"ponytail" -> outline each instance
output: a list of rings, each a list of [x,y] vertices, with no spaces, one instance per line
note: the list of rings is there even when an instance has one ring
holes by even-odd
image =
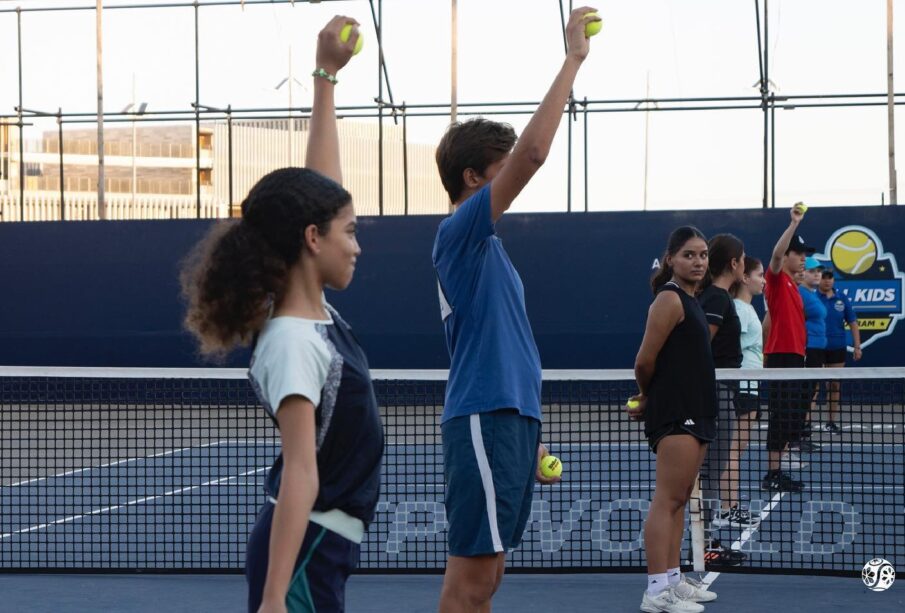
[[[199,339],[201,354],[216,359],[221,359],[237,346],[247,346],[266,321],[271,305],[281,299],[285,291],[288,264],[273,251],[259,233],[243,221],[231,221],[218,222],[186,258],[180,277],[182,294],[188,305],[184,323],[186,328]]]

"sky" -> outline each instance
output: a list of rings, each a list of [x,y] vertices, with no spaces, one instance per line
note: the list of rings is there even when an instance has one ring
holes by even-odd
[[[610,0],[591,2],[605,22],[575,83],[576,99],[643,99],[649,81],[651,98],[756,95],[759,75],[754,0]],[[370,105],[378,94],[376,37],[367,0],[333,2],[201,7],[199,31],[202,104],[224,107],[286,107],[287,92],[273,89],[289,72],[290,47],[294,75],[304,84],[310,83],[317,31],[336,13],[359,19],[365,38],[364,50],[339,74],[338,105]],[[647,201],[648,209],[748,208],[761,206],[763,117],[759,110],[649,113]],[[886,0],[769,0],[770,76],[780,95],[886,92]],[[776,115],[777,207],[803,200],[812,205],[878,204],[888,190],[887,111],[884,107],[777,110]],[[564,58],[558,0],[459,0],[459,102],[540,101]],[[137,101],[148,102],[150,110],[188,109],[194,98],[193,8],[108,10],[103,13],[105,109],[118,112],[132,100],[133,74]],[[23,13],[23,106],[30,109],[96,112],[95,13],[83,12]],[[396,103],[448,103],[450,96],[450,0],[383,0],[384,54]],[[639,210],[644,205],[645,113],[596,113],[588,117],[589,210]],[[546,165],[514,204],[514,211],[565,211],[567,139],[564,120]],[[13,114],[18,100],[16,13],[0,13],[0,114]],[[573,123],[573,209],[584,208],[582,121]],[[409,137],[415,141],[436,144],[450,118],[410,118]],[[0,0],[0,8],[93,5],[93,0]],[[897,2],[895,65],[905,71],[905,2]],[[905,161],[905,116],[897,109],[897,149]],[[35,122],[25,135],[30,139],[56,126],[47,120]],[[529,116],[500,116],[521,132]],[[310,95],[296,89],[294,105],[309,105]],[[141,4],[146,0],[113,1],[104,5]]]

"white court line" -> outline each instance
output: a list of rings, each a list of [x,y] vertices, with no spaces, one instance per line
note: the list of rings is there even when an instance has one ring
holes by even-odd
[[[223,482],[268,470],[268,467],[248,471],[240,474],[221,478],[200,484],[181,488],[160,494],[146,497],[111,506],[93,510],[89,512],[58,519],[50,522],[18,530],[0,535],[0,540],[21,534],[29,533],[50,527],[67,523],[86,517],[114,511],[127,507],[145,503],[156,499],[179,494],[206,486],[217,485]]]
[[[583,491],[654,491],[655,487],[651,485],[640,485],[631,484],[610,486],[587,483],[571,483],[561,482],[554,486],[550,486],[560,490]],[[808,485],[806,490],[800,493],[819,492],[873,492],[878,491],[885,492],[890,491],[894,493],[899,492],[905,492],[905,486],[812,486]],[[392,489],[396,492],[408,490],[414,491],[429,490],[443,490],[446,486],[442,484],[398,484],[391,486],[384,484],[384,489]],[[760,487],[742,487],[737,491],[746,492],[761,492]]]
[[[551,449],[567,449],[576,448],[581,449],[586,448],[590,449],[599,448],[619,448],[623,447],[634,448],[649,448],[648,442],[612,442],[590,443],[570,443],[564,442],[560,443],[547,441],[546,445]],[[833,442],[829,443],[821,443],[821,449],[827,449],[865,447],[905,447],[905,443],[854,443]],[[765,443],[751,443],[748,449],[765,449]],[[400,443],[394,443],[392,446],[398,447],[411,446]]]
[[[96,466],[85,467],[43,477],[31,479],[14,483],[8,485],[0,486],[0,489],[27,485],[51,479],[70,476],[92,470],[112,467],[122,464],[166,456],[196,449],[206,448],[226,444],[244,444],[248,443],[261,444],[270,444],[266,439],[262,440],[252,440],[226,439],[225,440],[217,441],[200,445],[171,450],[141,457],[127,458]],[[271,444],[279,444],[275,442]]]
[[[739,549],[752,538],[754,534],[766,519],[770,513],[781,501],[785,497],[786,493],[781,492],[774,495],[771,501],[760,513],[760,521],[756,526],[746,529],[736,541],[731,544],[731,549]],[[710,572],[702,579],[702,583],[707,590],[721,574],[718,572]]]

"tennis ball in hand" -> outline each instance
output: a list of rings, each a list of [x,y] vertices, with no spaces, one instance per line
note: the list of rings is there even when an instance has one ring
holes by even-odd
[[[340,38],[341,42],[347,42],[350,38],[353,26],[352,24],[346,24],[342,29],[340,33]],[[363,35],[359,29],[358,37],[353,51],[353,55],[357,55],[361,50],[363,46]]]
[[[585,35],[589,38],[597,34],[601,31],[602,27],[602,21],[592,21],[585,24]],[[585,14],[585,17],[590,16],[599,16],[597,12],[590,12]]]
[[[541,472],[544,477],[550,478],[562,476],[562,463],[556,456],[548,455],[543,457],[540,463]]]
[[[802,202],[797,202],[794,206],[799,209],[800,213],[801,212],[802,216],[806,213],[808,209],[807,205]]]
[[[632,409],[636,409],[640,406],[640,402],[636,400],[630,399],[626,404],[628,408]]]

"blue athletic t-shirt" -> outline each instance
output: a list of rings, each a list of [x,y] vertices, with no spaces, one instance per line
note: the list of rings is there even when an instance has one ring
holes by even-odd
[[[819,292],[818,296],[826,309],[826,333],[827,341],[826,350],[846,349],[847,345],[847,336],[845,326],[846,322],[850,324],[857,321],[857,317],[853,309],[851,301],[846,294],[835,291],[830,298]]]
[[[495,231],[491,211],[489,184],[460,204],[453,214],[441,222],[434,243],[432,259],[438,277],[441,309],[451,363],[442,423],[454,417],[503,409],[517,409],[520,414],[540,420],[541,367],[539,355],[526,312],[523,284]]]
[[[807,348],[825,349],[827,345],[826,328],[826,309],[823,304],[817,296],[818,292],[799,285],[799,290],[802,298],[804,311],[807,336]]]

